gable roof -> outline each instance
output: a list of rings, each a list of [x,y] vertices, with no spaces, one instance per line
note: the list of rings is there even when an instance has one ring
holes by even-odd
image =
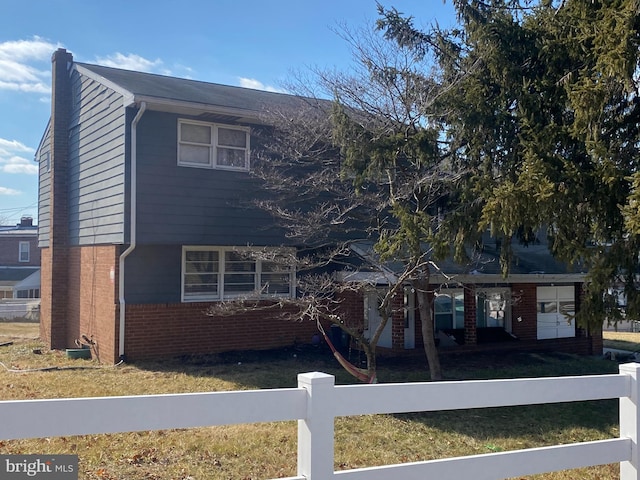
[[[313,100],[293,95],[219,84],[155,74],[133,71],[76,62],[74,66],[80,72],[122,94],[127,105],[145,101],[150,109],[182,112],[189,109],[227,113],[255,121],[259,119],[259,114],[267,106],[285,108],[299,106],[300,102]]]
[[[34,273],[40,271],[40,267],[14,267],[0,266],[0,285],[12,285],[16,283],[25,279]]]

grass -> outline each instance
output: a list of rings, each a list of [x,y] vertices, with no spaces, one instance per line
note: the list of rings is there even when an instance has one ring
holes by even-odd
[[[606,331],[602,333],[605,347],[624,350],[627,350],[635,352],[640,352],[640,333],[636,332],[624,332]]]
[[[289,349],[276,352],[244,353],[191,357],[113,367],[98,364],[95,360],[70,360],[61,352],[48,351],[32,334],[13,331],[8,335],[9,326],[0,324],[0,345],[9,339],[15,343],[0,348],[0,361],[10,369],[21,370],[55,366],[61,369],[20,373],[0,368],[0,399],[17,399],[125,395],[288,387],[296,386],[296,373],[317,370],[336,375],[337,384],[351,383],[351,379],[337,365],[328,351],[321,349]],[[393,415],[371,415],[335,419],[335,466],[337,470],[492,452],[616,437],[618,433],[617,401],[605,401]],[[6,441],[0,441],[0,454],[68,453],[80,455],[80,479],[112,480],[119,479],[267,479],[296,475],[296,422],[281,422],[194,429]],[[617,364],[599,359],[560,354],[542,355],[522,354],[442,356],[444,371],[448,379],[513,377],[617,372]],[[381,382],[425,381],[427,374],[423,361],[382,360],[379,373]],[[618,465],[608,465],[591,468],[526,477],[545,480],[618,479]]]
[[[11,341],[15,339],[23,339],[27,338],[36,339],[39,335],[39,324],[30,322],[26,323],[18,322],[0,322],[0,343]]]

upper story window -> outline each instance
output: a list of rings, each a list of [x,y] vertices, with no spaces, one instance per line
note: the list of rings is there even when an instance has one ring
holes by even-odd
[[[205,168],[211,168],[244,171],[249,171],[249,157],[250,141],[249,128],[182,120],[178,121],[178,165]]]
[[[20,242],[19,243],[19,262],[29,262],[30,260],[30,243],[26,241],[22,241]]]

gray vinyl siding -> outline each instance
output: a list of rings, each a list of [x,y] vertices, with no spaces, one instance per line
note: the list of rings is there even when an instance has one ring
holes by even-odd
[[[69,225],[70,243],[77,245],[124,243],[125,227],[124,203],[125,199],[125,155],[126,151],[125,110],[122,96],[101,84],[76,73],[72,76],[72,87],[75,107],[72,114],[69,142]]]
[[[49,246],[50,220],[50,204],[51,182],[51,175],[49,167],[51,163],[50,140],[50,128],[47,126],[38,154],[39,174],[38,207],[38,246],[44,248]]]
[[[275,246],[285,244],[286,240],[273,221],[265,212],[249,205],[250,200],[261,193],[256,179],[250,173],[212,169],[177,166],[177,115],[149,111],[144,114],[138,126],[138,144],[137,169],[138,180],[137,237],[138,244],[217,245],[244,245]]]
[[[137,245],[136,249],[127,257],[125,272],[125,296],[127,303],[132,304],[181,303],[181,277],[182,247],[178,245]]]

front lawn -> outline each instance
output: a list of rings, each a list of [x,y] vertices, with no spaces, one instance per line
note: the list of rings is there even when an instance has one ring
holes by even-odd
[[[336,419],[335,470],[500,451],[609,438],[618,436],[617,401],[606,401],[395,415],[372,415]],[[287,387],[296,386],[298,372],[321,371],[335,375],[338,384],[351,383],[351,379],[339,367],[327,349],[286,349],[275,352],[245,353],[192,357],[119,366],[101,365],[94,360],[70,360],[61,352],[49,352],[38,341],[14,338],[14,343],[0,348],[0,395],[2,399],[19,399],[149,394]],[[80,455],[80,479],[267,479],[296,475],[296,422],[284,422],[181,430],[7,441],[0,440],[0,454],[70,453]],[[516,354],[497,355],[442,356],[445,375],[448,379],[541,376],[617,372],[617,364],[597,358],[557,354]],[[428,377],[422,360],[387,361],[380,359],[380,382],[421,381]],[[609,465],[575,471],[546,474],[530,478],[562,480],[618,478],[618,465]],[[87,368],[33,371],[50,366]],[[0,345],[3,340],[0,324]]]
[[[604,347],[609,348],[625,350],[635,352],[640,352],[640,333],[636,332],[625,332],[605,331],[603,334]]]

